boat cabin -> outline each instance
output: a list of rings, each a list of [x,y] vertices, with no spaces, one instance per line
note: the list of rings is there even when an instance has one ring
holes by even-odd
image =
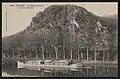
[[[40,64],[42,63],[39,63],[43,60],[31,60],[26,63],[27,64],[37,64],[35,65]]]
[[[71,61],[63,60],[54,60],[56,61],[48,60],[31,60],[26,63],[27,64],[35,64],[33,65],[37,64],[36,65],[40,64],[43,65],[41,64],[48,65],[69,65],[73,64],[73,63],[72,59]]]

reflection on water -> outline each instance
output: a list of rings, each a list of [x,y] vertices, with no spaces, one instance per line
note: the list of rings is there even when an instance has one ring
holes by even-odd
[[[4,68],[3,67],[2,72],[9,74],[7,75],[15,75],[23,77],[21,76],[26,76],[41,77],[51,77],[49,76],[55,77],[55,76],[59,77],[63,76],[61,77],[87,77],[85,76],[90,77],[117,77],[118,75],[118,67],[91,67],[93,68],[88,69],[90,68],[83,68],[70,70],[66,69],[68,70],[53,69],[46,70],[42,69],[38,71],[39,70],[32,70],[24,69],[10,68]]]

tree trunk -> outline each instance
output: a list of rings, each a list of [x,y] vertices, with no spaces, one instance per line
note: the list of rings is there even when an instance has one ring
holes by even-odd
[[[30,50],[30,59],[31,57],[31,48]]]
[[[81,52],[81,56],[83,59],[83,54]]]
[[[56,55],[56,59],[58,59],[58,49],[55,45],[54,47]]]
[[[12,56],[14,59],[14,49],[13,52],[13,56]]]
[[[78,60],[80,60],[79,49],[78,47]]]
[[[96,45],[95,47],[95,76],[96,74]]]
[[[72,59],[72,48],[70,52],[71,54],[71,61]]]
[[[38,55],[37,48],[36,49],[36,59],[38,59]]]
[[[19,48],[17,49],[18,51],[18,55],[20,58],[20,55]]]
[[[63,51],[64,61],[65,59],[65,48],[63,44]]]
[[[88,60],[88,46],[87,48],[87,62]]]
[[[95,62],[96,60],[96,46],[95,48]]]
[[[105,60],[104,57],[105,56],[104,47],[103,49],[103,62]]]
[[[42,56],[44,60],[44,47],[42,45]]]
[[[107,59],[109,62],[109,52],[107,52]]]

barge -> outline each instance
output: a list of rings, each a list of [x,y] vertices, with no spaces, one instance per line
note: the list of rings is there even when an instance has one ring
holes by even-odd
[[[56,68],[67,69],[74,69],[86,67],[81,64],[75,63],[72,62],[74,61],[60,60],[54,60],[56,61],[48,60],[32,60],[30,61],[29,61],[25,63],[19,61],[17,62],[18,66],[18,68],[24,68],[31,69],[36,68],[37,70],[44,69],[52,69]],[[90,68],[92,67],[87,67]]]

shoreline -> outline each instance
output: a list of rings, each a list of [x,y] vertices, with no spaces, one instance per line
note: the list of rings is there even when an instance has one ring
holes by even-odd
[[[116,61],[101,61],[89,60],[90,61],[85,60],[80,63],[81,64],[82,62],[83,65],[92,66],[103,66],[101,67],[105,66],[114,67],[118,67],[118,62]]]

